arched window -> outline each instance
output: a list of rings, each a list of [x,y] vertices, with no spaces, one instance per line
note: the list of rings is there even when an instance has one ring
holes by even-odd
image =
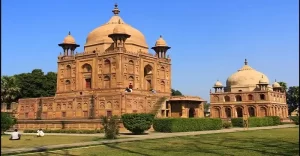
[[[70,80],[66,80],[65,85],[66,91],[70,91],[71,89],[71,85]]]
[[[110,77],[109,76],[105,76],[104,79],[104,88],[110,88]]]
[[[134,63],[131,59],[128,63],[128,73],[133,74],[134,72]]]
[[[68,65],[66,67],[66,78],[72,77],[71,76],[71,67],[72,66]]]
[[[218,96],[214,96],[214,100],[215,102],[219,102],[219,97]]]
[[[148,90],[152,89],[152,83],[153,73],[152,69],[153,70],[152,66],[150,66],[149,64],[144,67],[144,72],[145,86],[144,84],[145,88],[144,89]]]
[[[236,95],[236,97],[235,95],[236,101],[242,101],[242,97],[240,95]]]
[[[251,101],[253,100],[253,95],[249,94],[248,96],[248,100]]]
[[[229,96],[225,96],[224,98],[225,102],[230,102],[230,97]]]
[[[104,73],[107,74],[111,73],[111,63],[107,58],[104,62]]]
[[[82,67],[82,74],[84,74],[83,77],[85,77],[84,80],[85,84],[85,88],[88,89],[92,88],[92,78],[91,80],[92,76],[92,69],[91,65],[87,64],[84,64]]]
[[[160,69],[160,77],[161,79],[165,79],[165,68],[162,66]]]
[[[260,94],[260,100],[265,100],[265,95],[264,94]]]
[[[87,64],[85,64],[81,67],[83,68],[83,72],[87,73],[91,73],[92,72],[92,68],[91,65]]]

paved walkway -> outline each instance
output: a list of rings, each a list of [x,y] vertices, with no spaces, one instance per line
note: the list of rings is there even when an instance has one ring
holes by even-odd
[[[118,139],[114,140],[109,140],[95,141],[78,143],[66,144],[52,145],[41,147],[26,148],[10,149],[1,149],[1,155],[4,154],[14,154],[26,152],[41,152],[47,150],[51,150],[63,148],[70,148],[88,146],[94,145],[98,145],[112,143],[128,142],[133,141],[152,139],[167,138],[171,137],[184,136],[198,135],[205,134],[226,133],[242,131],[244,131],[244,128],[232,128],[230,129],[215,130],[207,131],[201,131],[187,132],[169,133],[165,133],[151,132],[150,131],[148,135],[130,135],[122,134],[119,136],[130,136],[131,138]],[[247,130],[255,130],[272,129],[281,128],[300,127],[293,124],[286,124],[288,125],[271,126],[265,127],[260,127],[250,128]],[[57,134],[51,133],[51,135],[66,135],[87,136],[92,136],[96,134]],[[99,134],[96,135],[99,136]]]

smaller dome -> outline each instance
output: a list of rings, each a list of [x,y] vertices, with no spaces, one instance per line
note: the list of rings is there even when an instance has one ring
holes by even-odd
[[[273,88],[277,88],[281,87],[279,83],[277,81],[276,83],[276,79],[272,86]]]
[[[69,34],[64,38],[63,43],[68,44],[76,44],[75,40],[73,36],[72,37],[70,31]]]
[[[261,79],[259,80],[259,84],[268,84],[268,79],[262,75]]]
[[[122,24],[121,24],[119,20],[119,24],[117,24],[113,30],[113,34],[126,34],[126,31]]]
[[[222,83],[218,80],[217,81],[214,85],[214,87],[223,87]]]
[[[165,40],[163,39],[161,35],[160,34],[160,38],[156,41],[155,45],[156,47],[159,46],[167,46],[167,44]]]

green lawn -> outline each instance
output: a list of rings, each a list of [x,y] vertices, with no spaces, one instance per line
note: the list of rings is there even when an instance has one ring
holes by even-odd
[[[21,140],[14,140],[16,141],[9,140],[10,136],[11,135],[2,135],[1,138],[1,149],[21,148],[26,147],[36,147],[48,145],[65,144],[76,143],[80,142],[95,141],[103,139],[104,138],[92,136],[54,136],[50,135],[42,137],[37,137],[34,135],[23,135],[21,136]]]
[[[283,156],[294,156],[299,155],[299,128],[287,128],[285,129],[262,130],[241,132],[217,134],[213,134],[193,136],[171,138],[130,142],[115,144],[99,145],[97,146],[81,148],[65,150],[50,151],[42,153],[29,154],[32,156],[53,156],[57,155],[72,156],[105,156],[107,155],[116,156],[120,155],[125,156],[198,156],[210,156],[214,155],[216,156],[225,155],[234,156],[232,155],[241,156],[276,156],[274,155]]]

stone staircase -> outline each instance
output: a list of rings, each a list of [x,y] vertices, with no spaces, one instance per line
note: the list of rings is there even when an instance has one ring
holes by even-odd
[[[167,97],[160,97],[156,103],[155,103],[151,112],[149,113],[155,114],[155,117],[159,111],[160,110],[162,105],[167,99]]]

